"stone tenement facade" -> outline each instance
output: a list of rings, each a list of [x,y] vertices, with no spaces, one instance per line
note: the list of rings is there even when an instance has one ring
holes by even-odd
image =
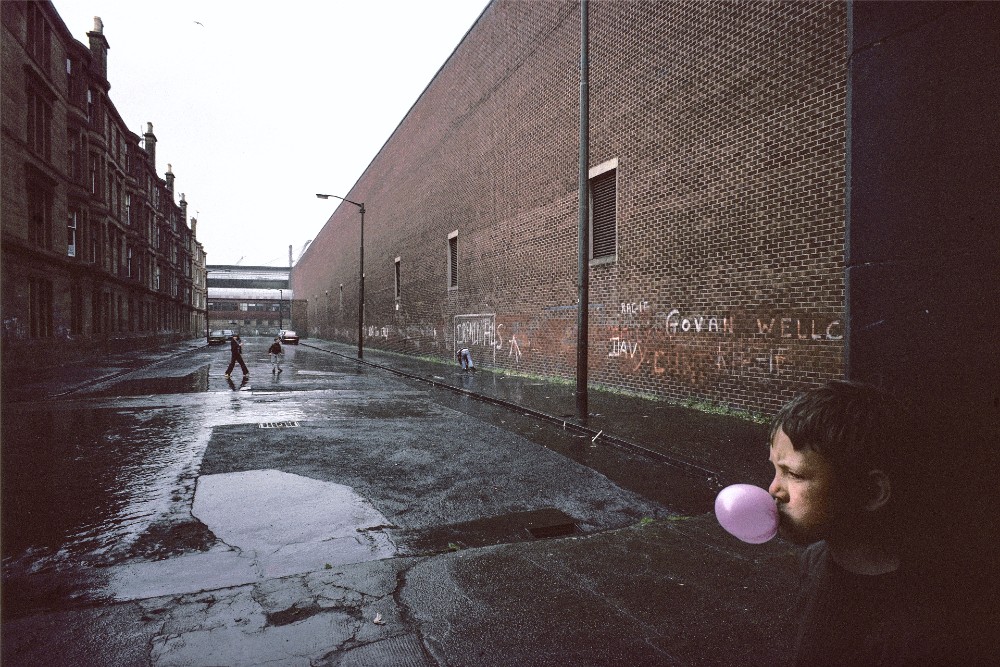
[[[152,123],[142,137],[129,131],[108,96],[107,59],[109,46],[98,18],[86,46],[74,39],[50,2],[2,2],[2,258],[3,366],[59,364],[107,349],[137,348],[205,334],[205,252],[196,237],[194,218],[188,228],[185,195],[175,202],[174,175],[168,164],[164,179],[157,175]]]
[[[630,1],[590,3],[590,186],[592,203],[588,372],[591,383],[677,400],[699,400],[747,410],[773,410],[803,387],[843,375],[846,6],[841,2]],[[496,0],[489,5],[350,191],[340,194],[365,205],[365,345],[451,359],[456,346],[469,346],[480,365],[570,379],[576,373],[580,58],[580,3]],[[356,343],[360,215],[356,206],[341,203],[294,268],[290,279],[297,299],[307,304],[307,335]]]

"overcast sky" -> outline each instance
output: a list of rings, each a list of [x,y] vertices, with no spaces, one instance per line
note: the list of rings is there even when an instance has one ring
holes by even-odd
[[[169,162],[176,177],[177,198],[184,192],[210,264],[287,265],[289,244],[296,259],[304,243],[313,238],[340,202],[315,198],[317,192],[346,195],[400,121],[487,5],[489,0],[323,0],[315,2],[280,2],[251,0],[54,0],[54,5],[75,38],[85,43],[98,15],[110,46],[108,72],[111,99],[130,130],[141,135],[152,121],[157,139],[157,170],[162,179]]]

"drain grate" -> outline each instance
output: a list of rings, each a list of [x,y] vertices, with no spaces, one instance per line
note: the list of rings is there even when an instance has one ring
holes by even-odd
[[[299,423],[296,421],[279,421],[275,422],[265,422],[259,423],[259,428],[294,428],[299,426]]]

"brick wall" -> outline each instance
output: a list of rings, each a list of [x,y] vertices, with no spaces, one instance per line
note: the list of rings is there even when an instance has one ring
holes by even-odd
[[[772,410],[803,386],[842,375],[846,12],[842,3],[717,3],[694,0],[687,2],[591,2],[591,166],[617,163],[617,256],[590,268],[590,382],[682,400],[693,398],[745,409]],[[452,358],[455,345],[471,346],[481,365],[568,378],[575,376],[580,5],[567,2],[498,2],[491,4],[346,197],[365,204],[366,346]],[[341,204],[292,272],[292,287],[308,310],[309,335],[356,343],[360,214],[356,206]],[[457,231],[457,287],[449,289],[449,235]],[[396,299],[395,262],[399,258],[400,294]]]

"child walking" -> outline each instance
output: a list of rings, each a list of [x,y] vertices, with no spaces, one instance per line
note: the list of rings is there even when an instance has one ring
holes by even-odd
[[[283,353],[280,342],[280,337],[275,337],[273,342],[268,351],[272,367],[272,373],[274,374],[283,372],[280,364],[280,360]]]

